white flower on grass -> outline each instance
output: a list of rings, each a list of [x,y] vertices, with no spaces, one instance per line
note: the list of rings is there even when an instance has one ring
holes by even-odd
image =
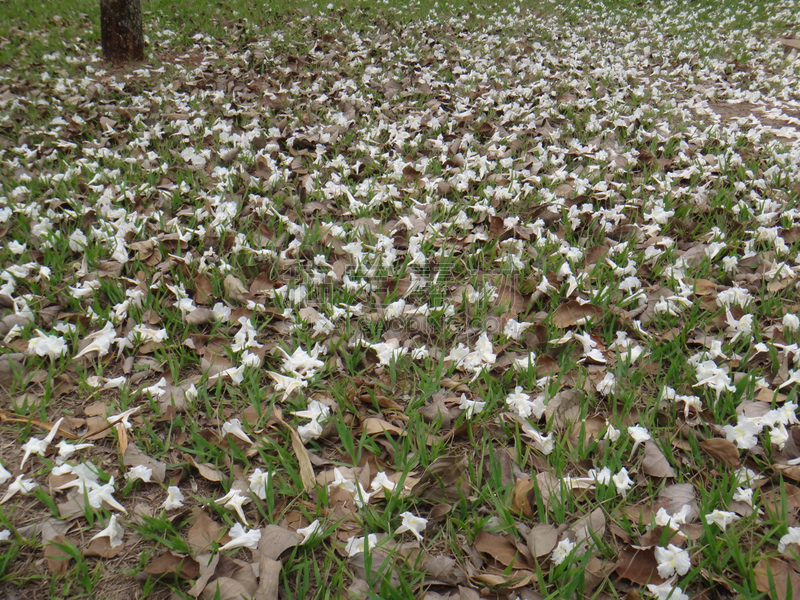
[[[527,322],[517,322],[515,319],[511,318],[506,323],[503,333],[510,339],[519,340],[524,334],[527,329],[533,325],[533,323]]]
[[[723,428],[726,434],[726,438],[730,441],[736,444],[739,449],[749,449],[754,447],[758,441],[757,437],[763,429],[762,425],[744,415],[738,415],[737,426],[725,425]]]
[[[588,472],[588,477],[594,479],[598,484],[605,485],[610,485],[612,478],[612,474],[609,467],[603,467],[599,472],[594,469],[590,469]]]
[[[220,505],[229,510],[235,511],[241,520],[241,521],[246,523],[246,519],[241,506],[250,502],[250,498],[246,496],[243,496],[241,490],[233,488],[224,496],[216,500],[215,503]]]
[[[648,593],[657,600],[689,600],[689,596],[683,592],[681,588],[677,586],[674,586],[668,581],[659,585],[655,584],[648,584],[647,587]]]
[[[606,430],[603,436],[603,439],[606,439],[613,443],[617,441],[621,434],[620,430],[616,428],[610,423],[606,419]]]
[[[183,507],[184,496],[177,486],[169,486],[167,490],[168,495],[165,501],[161,504],[161,508],[168,510],[172,510],[178,508]]]
[[[659,509],[655,516],[655,521],[656,525],[669,528],[677,531],[682,524],[685,524],[692,507],[688,504],[684,504],[679,511],[671,515],[663,507]]]
[[[5,484],[10,478],[11,480],[12,475],[1,463],[0,466],[0,485]]]
[[[32,479],[28,480],[24,479],[25,474],[19,474],[16,478],[9,486],[7,492],[4,497],[0,500],[0,504],[3,504],[14,496],[20,492],[27,494],[39,487]]]
[[[308,386],[308,382],[300,378],[291,377],[272,371],[267,371],[267,374],[271,376],[275,381],[275,391],[284,391],[283,398],[284,400],[291,395],[293,391],[301,388],[305,388]]]
[[[129,409],[121,413],[107,417],[107,422],[111,425],[119,425],[123,426],[130,431],[134,430],[133,429],[131,423],[129,421],[130,417],[140,410],[141,407],[134,407],[136,408]]]
[[[645,427],[639,426],[630,426],[626,429],[631,438],[633,439],[634,443],[631,453],[633,455],[640,444],[641,444],[651,439],[651,437],[648,431]]]
[[[391,492],[395,490],[397,484],[389,479],[385,472],[381,471],[376,474],[370,485],[370,488],[373,492],[377,492],[382,489],[386,492]]]
[[[31,454],[44,455],[48,447],[56,435],[63,418],[60,418],[53,426],[48,434],[43,440],[32,436],[22,447],[24,454],[20,467],[20,471],[24,466],[24,465]]]
[[[513,359],[513,364],[514,368],[518,371],[524,371],[535,365],[536,354],[533,352],[529,352],[527,356],[522,357]]]
[[[469,400],[466,395],[462,393],[461,401],[459,407],[466,412],[466,418],[472,418],[476,414],[481,413],[485,407],[486,402]]]
[[[324,529],[320,521],[317,519],[308,526],[297,530],[297,533],[303,536],[303,540],[301,541],[299,545],[303,545],[312,540],[319,534],[324,533]]]
[[[575,548],[576,544],[567,538],[563,538],[557,545],[553,551],[551,557],[552,560],[555,565],[560,565],[567,559]]]
[[[3,541],[10,541],[11,536],[11,532],[9,530],[5,529],[4,530],[0,530],[0,542]]]
[[[107,527],[91,538],[90,541],[104,537],[108,537],[110,541],[110,547],[115,548],[122,545],[124,536],[124,529],[118,522],[116,516],[112,514]]]
[[[307,410],[293,412],[292,414],[299,417],[311,419],[311,423],[298,427],[298,432],[302,439],[306,441],[319,438],[323,431],[323,422],[326,421],[330,414],[330,408],[318,400],[311,400],[308,405]]]
[[[784,552],[789,544],[793,544],[800,545],[800,527],[789,527],[787,534],[783,535],[780,540],[778,547],[779,552]]]
[[[526,418],[533,414],[536,408],[535,402],[530,400],[530,395],[524,392],[522,386],[517,386],[513,393],[509,394],[506,399],[507,405],[521,417]],[[540,414],[537,419],[541,416]]]
[[[423,538],[421,532],[426,528],[428,520],[417,516],[410,512],[405,512],[400,515],[403,519],[400,527],[394,532],[397,534],[407,531],[411,533],[421,542]]]
[[[277,348],[284,356],[282,367],[285,373],[290,374],[295,377],[299,377],[303,379],[309,379],[315,375],[318,369],[322,369],[326,364],[317,358],[321,348],[317,345],[309,353],[299,347],[290,355],[280,347]]]
[[[733,495],[733,500],[744,503],[753,508],[753,494],[754,490],[750,488],[738,487],[735,491]]]
[[[688,551],[671,544],[666,547],[655,547],[655,557],[658,563],[658,572],[661,577],[666,579],[676,573],[679,575],[685,575],[691,567],[691,559]]]
[[[212,309],[212,313],[215,320],[220,323],[226,323],[229,319],[232,312],[231,308],[220,302],[217,302]]]
[[[728,525],[740,518],[736,513],[729,511],[723,511],[717,509],[705,515],[705,519],[710,524],[716,524],[722,531],[726,530]]]
[[[618,493],[624,496],[634,483],[634,482],[629,476],[627,469],[623,467],[618,473],[612,476],[612,481]]]
[[[129,470],[126,474],[126,477],[131,481],[141,480],[144,482],[150,482],[152,477],[152,469],[144,465],[137,465]]]
[[[244,431],[240,420],[235,418],[223,423],[222,428],[223,435],[232,435],[247,443],[252,444],[254,443]]]
[[[94,508],[100,508],[104,503],[121,512],[127,514],[126,509],[112,496],[115,491],[113,476],[108,483],[103,485],[95,484],[88,490],[87,495],[89,504]]]
[[[345,550],[350,558],[360,553],[364,553],[367,547],[371,549],[375,547],[378,543],[377,534],[370,534],[365,537],[352,537],[348,538]]]
[[[220,548],[220,551],[241,547],[246,547],[252,550],[256,550],[261,537],[261,529],[256,529],[246,530],[241,524],[236,523],[228,533],[232,539],[226,544]]]
[[[28,343],[28,355],[34,354],[41,357],[48,356],[52,361],[68,353],[68,347],[63,337],[48,335],[37,329],[37,336],[31,339]]]
[[[345,478],[338,468],[334,468],[334,481],[328,484],[328,491],[335,487],[340,487],[354,495],[354,499],[356,506],[360,508],[369,502],[371,494],[366,491],[360,482],[354,482],[349,479]]]
[[[143,388],[142,391],[147,394],[151,395],[153,398],[157,399],[166,394],[166,389],[167,381],[163,376],[157,383],[151,386]]]
[[[268,471],[263,471],[259,468],[256,468],[254,472],[248,477],[249,488],[256,496],[263,500],[266,500],[267,494],[267,487],[270,483],[272,473]]]
[[[241,357],[241,364],[245,367],[256,368],[260,367],[262,363],[262,359],[258,355],[246,350]]]
[[[616,379],[614,375],[609,372],[604,377],[601,381],[596,384],[596,388],[599,393],[605,396],[610,394],[614,391],[616,384]]]
[[[782,322],[784,330],[793,333],[797,333],[800,328],[800,318],[794,314],[788,313],[784,315]]]
[[[20,243],[12,239],[7,242],[6,246],[13,254],[17,255],[21,255],[25,251],[27,247],[25,243]]]

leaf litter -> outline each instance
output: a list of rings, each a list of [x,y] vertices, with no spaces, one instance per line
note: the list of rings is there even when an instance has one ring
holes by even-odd
[[[409,18],[393,6],[291,10],[269,22],[221,19],[224,37],[148,26],[153,63],[112,69],[96,56],[96,27],[75,45],[43,53],[32,40],[50,43],[67,25],[59,14],[43,29],[4,29],[2,47],[18,46],[43,78],[5,64],[0,74],[2,286],[0,290],[0,383],[5,397],[0,550],[8,550],[3,586],[50,574],[100,596],[113,584],[199,598],[368,597],[528,598],[572,593],[683,598],[699,593],[785,598],[800,582],[797,560],[800,456],[797,274],[800,182],[795,3],[769,7],[757,16],[742,2],[721,9],[586,7],[435,7]],[[96,560],[118,575],[96,581],[80,575]],[[308,564],[327,564],[308,581]]]

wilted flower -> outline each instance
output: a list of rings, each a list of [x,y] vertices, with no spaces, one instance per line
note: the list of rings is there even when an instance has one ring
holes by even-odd
[[[103,537],[108,537],[110,546],[111,548],[115,548],[123,544],[124,530],[120,524],[117,521],[116,515],[111,515],[108,526],[90,539],[89,541]]]
[[[161,507],[167,510],[183,507],[184,496],[177,486],[169,486],[167,491],[168,495],[166,499],[162,504]]]
[[[563,538],[557,545],[553,551],[551,557],[552,560],[555,565],[559,565],[567,559],[575,548],[576,544],[567,538]]]
[[[377,534],[370,534],[365,537],[352,537],[348,538],[345,550],[350,558],[360,553],[365,552],[366,547],[373,548],[377,545]]]
[[[303,536],[303,540],[300,542],[300,545],[304,545],[310,540],[323,531],[323,527],[320,521],[317,519],[308,526],[297,530],[297,533]]]
[[[410,512],[405,512],[400,515],[403,520],[401,526],[394,532],[397,534],[407,531],[411,532],[420,542],[423,539],[421,533],[426,527],[428,520],[414,515]]]
[[[729,511],[723,511],[717,509],[705,515],[706,521],[710,524],[716,524],[721,530],[725,531],[728,525],[740,518],[736,513]]]
[[[668,578],[677,572],[678,575],[685,575],[691,567],[691,560],[688,551],[680,548],[672,544],[666,547],[655,547],[655,557],[658,564],[658,574],[663,578]]]
[[[152,469],[144,465],[137,465],[129,470],[126,474],[126,476],[130,481],[141,480],[145,482],[150,482],[152,477]]]
[[[459,407],[466,412],[466,418],[470,418],[476,414],[479,414],[484,408],[486,403],[481,401],[474,401],[467,398],[465,394],[462,394],[461,401]]]
[[[236,523],[227,534],[233,539],[221,547],[220,551],[241,547],[246,547],[252,550],[256,550],[261,537],[261,533],[260,529],[256,529],[246,530],[240,523]]]

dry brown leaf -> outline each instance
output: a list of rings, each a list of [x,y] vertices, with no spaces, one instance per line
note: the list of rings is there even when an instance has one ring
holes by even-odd
[[[619,563],[615,571],[618,576],[629,580],[640,585],[653,584],[661,584],[664,580],[658,575],[658,562],[656,561],[653,548],[643,549],[637,549],[630,546],[626,546],[621,549],[618,556]]]
[[[642,466],[644,472],[650,476],[662,478],[671,477],[675,477],[675,472],[657,445],[651,440],[645,441],[645,451]]]
[[[529,501],[528,500],[528,493],[535,487],[531,479],[524,479],[517,482],[514,489],[512,503],[512,509],[528,518],[533,518],[533,511]]]
[[[274,560],[263,554],[259,556],[259,591],[261,595],[258,600],[278,600],[280,573],[283,564],[279,560]]]
[[[571,526],[570,530],[574,532],[576,542],[580,542],[584,540],[591,541],[593,537],[602,538],[605,531],[606,521],[605,514],[602,508],[598,508],[588,514],[582,517]]]
[[[220,541],[224,534],[224,527],[217,523],[203,510],[198,508],[194,512],[194,521],[187,534],[187,542],[192,549],[199,553],[207,551],[212,549],[212,544]]]
[[[558,541],[558,531],[552,524],[538,524],[533,527],[528,534],[527,539],[528,548],[534,558],[539,558],[549,554],[556,546]]]
[[[382,419],[375,417],[366,418],[362,423],[362,430],[369,435],[378,435],[388,433],[399,435],[404,435],[406,431]]]
[[[247,303],[244,294],[248,293],[247,289],[244,285],[241,280],[232,275],[226,275],[224,282],[224,287],[226,296],[235,300],[241,303]]]
[[[144,569],[145,573],[158,576],[166,574],[170,574],[177,575],[185,579],[194,579],[199,576],[200,569],[199,564],[195,559],[190,556],[180,556],[167,551],[150,561]]]
[[[425,561],[424,568],[431,580],[452,585],[463,584],[467,584],[467,579],[465,573],[456,560],[450,557],[442,555],[430,557]],[[432,583],[429,579],[425,583]]]
[[[229,577],[221,577],[208,584],[199,596],[203,600],[252,600],[253,594],[241,583]]]
[[[44,548],[44,554],[48,567],[53,574],[58,575],[64,574],[69,569],[70,555],[58,546],[68,544],[66,537],[59,535],[52,539]]]
[[[116,556],[125,549],[125,542],[115,547],[111,547],[111,541],[109,537],[106,536],[90,540],[88,547],[83,551],[83,555],[88,557],[92,556],[96,556],[104,558],[112,558]]]
[[[194,300],[197,305],[209,305],[214,304],[214,289],[209,277],[204,273],[200,273],[195,276],[193,281],[195,294]]]
[[[602,317],[602,308],[589,303],[582,304],[575,300],[572,300],[559,306],[552,315],[552,321],[554,326],[562,328],[585,324],[588,318],[596,322]]]
[[[258,547],[259,554],[272,560],[278,560],[283,552],[287,549],[298,545],[303,537],[292,531],[274,524],[270,524],[263,528]]]
[[[497,561],[505,566],[511,566],[516,569],[527,569],[529,565],[524,557],[513,543],[504,537],[497,535],[490,534],[481,530],[476,537],[474,541],[474,546],[476,550],[489,554]]]
[[[788,49],[789,48],[796,49],[800,49],[800,39],[784,38],[778,38],[778,42]]]
[[[207,324],[214,321],[214,314],[209,308],[199,307],[184,316],[184,320],[187,324],[202,325]]]
[[[755,566],[754,571],[756,586],[759,592],[768,593],[771,600],[787,600],[791,598],[800,598],[800,576],[786,561],[772,557],[763,559]]]
[[[197,469],[201,476],[210,481],[218,482],[221,481],[222,477],[221,473],[212,465],[207,463],[199,463],[190,455],[186,453],[182,454],[183,459],[191,464]]]
[[[738,468],[741,463],[738,450],[735,444],[727,439],[719,438],[710,438],[699,442],[699,446],[705,453],[729,467]]]

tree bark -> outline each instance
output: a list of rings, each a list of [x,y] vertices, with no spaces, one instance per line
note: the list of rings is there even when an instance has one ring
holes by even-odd
[[[103,53],[106,60],[116,63],[132,61],[139,61],[144,59],[144,44],[141,8],[141,0],[101,0],[101,41]]]

